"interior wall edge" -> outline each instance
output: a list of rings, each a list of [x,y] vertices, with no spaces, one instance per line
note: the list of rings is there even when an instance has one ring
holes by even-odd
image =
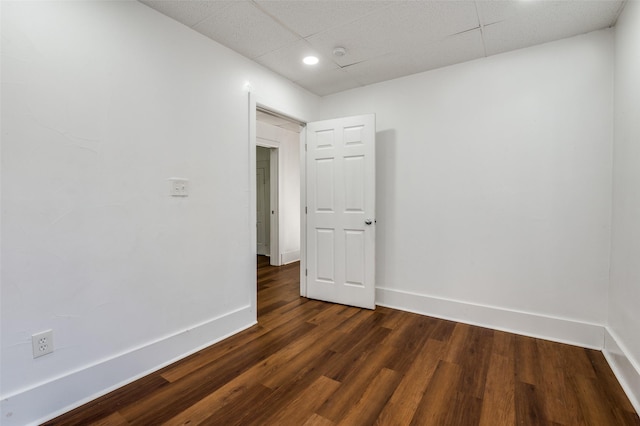
[[[376,305],[382,306],[434,317],[521,335],[598,350],[602,350],[604,339],[604,325],[590,323],[567,319],[553,317],[541,314],[522,312],[486,306],[448,299],[378,287],[376,291]]]
[[[299,261],[300,261],[300,250],[294,250],[296,251],[291,251],[283,253],[282,257],[282,261],[284,265]]]
[[[211,320],[149,344],[47,382],[7,397],[3,395],[1,403],[1,417],[3,426],[37,425],[54,418],[188,356],[256,324],[255,314],[250,306],[245,306]]]
[[[630,353],[625,347],[622,341],[610,327],[605,327],[604,343],[603,354],[634,408],[640,414],[640,368],[634,361]]]

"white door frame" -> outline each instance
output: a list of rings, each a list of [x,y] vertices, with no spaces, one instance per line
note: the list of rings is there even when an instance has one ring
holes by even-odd
[[[300,216],[300,294],[303,298],[307,296],[307,268],[306,245],[307,238],[306,233],[307,226],[306,197],[306,126],[300,131]]]
[[[307,120],[298,118],[293,114],[271,107],[268,103],[258,102],[255,93],[248,91],[249,145],[249,184],[250,182],[249,205],[250,210],[249,214],[250,245],[250,251],[254,263],[257,255],[256,204],[257,191],[256,186],[256,145],[257,141],[256,132],[256,111],[258,107],[284,117],[288,117],[293,121],[297,122],[304,126]],[[306,280],[303,279],[306,266],[306,238],[305,231],[306,227],[305,206],[306,195],[305,182],[306,173],[305,168],[305,153],[304,149],[305,145],[306,132],[303,128],[300,133],[300,160],[301,180],[300,185],[301,189],[300,210],[301,221],[300,264],[301,277],[300,282],[302,296],[306,296]],[[257,279],[254,273],[251,283],[250,291],[252,303],[252,311],[257,314]]]
[[[281,164],[281,151],[279,147],[277,148],[272,148],[270,152],[270,206],[271,210],[270,219],[270,263],[273,267],[282,265],[282,255],[279,242],[281,241],[280,224],[280,215],[281,213],[280,198],[281,185],[279,168]]]
[[[248,289],[250,295],[251,305],[251,310],[253,317],[257,319],[257,277],[255,272],[257,255],[257,195],[256,172],[256,107],[255,96],[250,92],[247,93],[247,104],[248,110],[247,112],[249,124],[248,135],[248,152],[249,172],[248,177],[249,187],[249,198],[248,202],[249,208],[249,216],[248,226],[250,237],[250,245],[249,250],[250,256],[250,264],[254,265],[251,272],[249,282],[250,287]]]

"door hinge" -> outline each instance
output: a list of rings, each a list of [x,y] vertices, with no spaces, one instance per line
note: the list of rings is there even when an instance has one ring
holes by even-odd
[[[305,276],[309,275],[308,274],[308,269],[305,269]]]
[[[307,150],[307,145],[305,142],[305,153]]]
[[[308,214],[308,209],[306,205],[305,208],[305,214]]]

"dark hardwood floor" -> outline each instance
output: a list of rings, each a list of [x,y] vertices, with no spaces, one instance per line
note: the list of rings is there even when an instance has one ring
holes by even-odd
[[[640,420],[600,352],[379,307],[373,311],[299,298],[299,264],[277,268],[269,266],[265,258],[258,258],[258,304],[259,324],[47,423],[53,425],[384,425],[640,425]]]

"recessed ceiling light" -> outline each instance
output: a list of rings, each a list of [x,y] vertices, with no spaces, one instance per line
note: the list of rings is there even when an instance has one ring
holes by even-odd
[[[314,65],[318,63],[319,61],[319,59],[315,56],[308,56],[303,59],[303,62],[308,65]]]

